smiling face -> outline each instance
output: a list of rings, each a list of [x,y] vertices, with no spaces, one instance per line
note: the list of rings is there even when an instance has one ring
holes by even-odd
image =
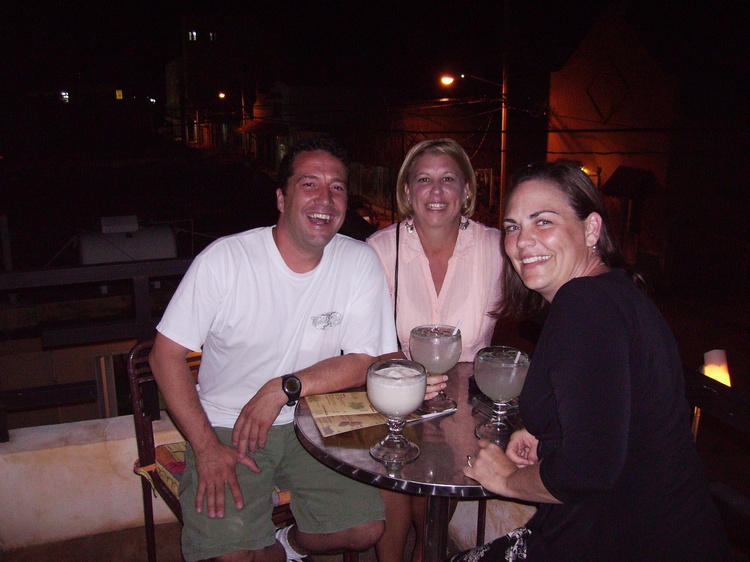
[[[578,218],[562,190],[551,181],[529,180],[518,185],[507,202],[504,222],[505,235],[504,239],[505,251],[526,287],[539,293],[546,301],[551,302],[559,288],[571,279],[589,275],[601,263],[599,257],[592,250],[598,239],[601,226],[601,216],[592,212],[584,221]]]
[[[287,248],[300,255],[320,258],[325,247],[342,226],[345,217],[347,202],[347,169],[339,159],[324,150],[302,152],[294,159],[293,172],[287,183],[285,194],[281,189],[277,189],[277,205],[280,215],[276,230],[277,243],[283,256]]]
[[[448,155],[427,153],[416,159],[406,185],[406,194],[411,202],[415,226],[423,228],[433,226],[458,225],[460,219],[462,203],[467,196],[468,188],[468,183],[457,163]]]

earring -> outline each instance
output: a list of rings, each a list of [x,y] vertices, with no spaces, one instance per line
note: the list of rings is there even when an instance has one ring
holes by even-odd
[[[466,216],[462,216],[459,225],[459,229],[461,230],[465,230],[468,228],[469,224],[469,220]]]
[[[592,254],[596,254],[598,251],[597,245],[595,244],[594,244],[591,249],[592,249]]]
[[[409,222],[408,219],[405,223],[405,228],[408,233],[413,233],[415,228],[413,224],[413,222]]]

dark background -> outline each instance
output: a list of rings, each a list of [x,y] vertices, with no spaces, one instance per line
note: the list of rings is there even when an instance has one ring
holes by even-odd
[[[112,90],[119,87],[145,104],[147,95],[156,99],[148,116],[158,126],[165,99],[165,66],[181,55],[182,12],[198,13],[208,29],[218,29],[227,83],[242,84],[248,92],[269,87],[276,79],[293,86],[356,86],[380,95],[386,104],[445,95],[438,85],[439,74],[464,72],[500,83],[505,52],[511,96],[518,105],[545,99],[550,73],[560,68],[604,10],[619,9],[634,31],[666,71],[678,77],[679,113],[706,129],[711,138],[699,148],[708,165],[702,168],[716,180],[707,196],[725,198],[732,209],[747,205],[748,152],[736,144],[736,129],[747,131],[747,18],[740,2],[723,1],[693,5],[662,1],[607,2],[588,0],[572,2],[483,1],[281,2],[189,2],[173,0],[149,2],[5,0],[0,7],[0,213],[8,216],[15,269],[63,265],[75,255],[62,249],[82,230],[99,230],[101,216],[135,214],[143,221],[191,220],[187,244],[274,221],[273,186],[255,170],[244,167],[213,167],[184,148],[155,135],[144,135],[143,114],[88,113],[82,108],[61,116],[50,102],[60,89]],[[729,238],[749,239],[750,221],[710,217],[711,229]],[[493,87],[476,81],[462,84],[456,95],[483,95]],[[529,142],[529,159],[535,159],[545,140],[542,130],[536,143]]]
[[[241,61],[252,80],[262,84],[279,78],[292,84],[362,86],[427,97],[437,92],[437,76],[443,72],[465,72],[500,82],[502,75],[502,52],[506,47],[509,63],[514,69],[517,87],[562,65],[595,20],[607,9],[618,9],[625,15],[634,31],[669,72],[691,77],[693,86],[684,95],[704,100],[703,110],[728,111],[742,108],[747,94],[747,18],[741,2],[721,1],[687,6],[684,2],[644,1],[607,2],[594,0],[533,2],[507,1],[386,1],[366,3],[343,1],[317,2],[189,2],[172,0],[148,2],[6,0],[2,5],[0,23],[3,38],[0,82],[2,89],[28,92],[57,86],[74,79],[103,83],[114,81],[162,99],[164,66],[180,54],[180,13],[197,8],[229,35],[218,39],[228,44],[227,55]],[[507,26],[503,22],[506,3],[508,8]]]

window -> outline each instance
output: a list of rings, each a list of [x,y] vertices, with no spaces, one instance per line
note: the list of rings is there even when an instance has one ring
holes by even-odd
[[[195,31],[192,31],[188,32],[189,41],[197,41],[197,32]]]

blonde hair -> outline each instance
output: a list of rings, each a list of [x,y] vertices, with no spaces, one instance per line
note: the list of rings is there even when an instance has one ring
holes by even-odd
[[[446,155],[455,161],[468,184],[467,195],[461,206],[461,216],[470,217],[474,212],[476,206],[477,190],[476,176],[469,158],[464,149],[455,140],[448,138],[424,140],[412,147],[407,154],[401,167],[397,178],[396,195],[399,214],[402,220],[412,216],[414,211],[406,193],[406,187],[409,177],[413,170],[415,162],[418,158],[426,154]]]

